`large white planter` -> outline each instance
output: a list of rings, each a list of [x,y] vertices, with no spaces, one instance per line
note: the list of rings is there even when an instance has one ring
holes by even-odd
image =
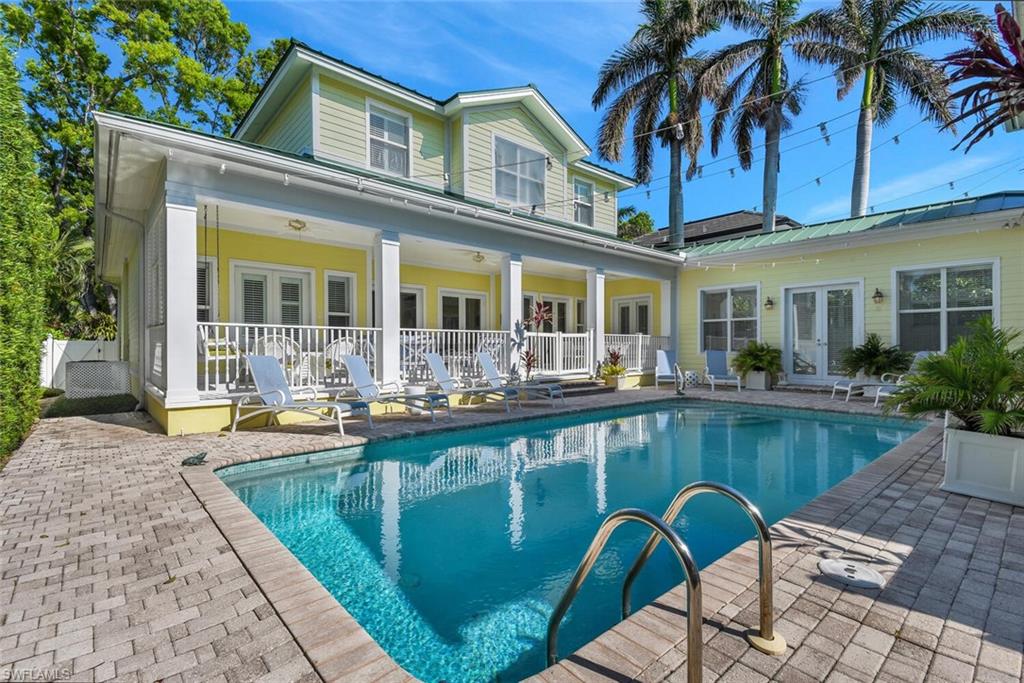
[[[772,378],[769,373],[760,371],[751,371],[747,373],[745,380],[745,388],[752,390],[772,390]]]
[[[944,481],[941,488],[946,491],[963,494],[1024,507],[1024,439],[1019,438],[993,435],[947,428],[945,434],[946,467]]]

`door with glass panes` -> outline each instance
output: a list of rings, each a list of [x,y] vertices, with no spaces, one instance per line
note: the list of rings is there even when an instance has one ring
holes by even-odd
[[[254,268],[244,268],[237,270],[234,320],[249,325],[276,325],[295,326],[311,324],[311,308],[309,304],[310,280],[309,275],[301,272]]]
[[[794,382],[834,380],[842,377],[841,360],[844,351],[862,342],[862,322],[861,287],[857,284],[839,284],[786,289],[786,335],[784,363],[788,376]]]
[[[648,297],[643,298],[615,300],[614,305],[614,313],[613,328],[616,334],[650,334],[650,316],[651,302]]]

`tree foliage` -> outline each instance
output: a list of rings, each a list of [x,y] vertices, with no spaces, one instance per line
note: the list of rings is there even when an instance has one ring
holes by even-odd
[[[618,214],[618,219],[617,236],[623,239],[632,240],[646,234],[651,233],[654,229],[654,223],[653,219],[649,213],[645,211],[639,211],[633,206],[627,206],[619,209]]]
[[[50,249],[55,233],[44,188],[37,175],[35,142],[26,121],[17,74],[10,51],[0,44],[0,191],[0,458],[18,445],[37,415],[40,394],[39,377],[41,346],[45,333],[45,292],[50,273]]]
[[[217,133],[229,132],[237,119],[246,111],[287,41],[275,41],[269,48],[248,52],[250,36],[244,23],[232,21],[222,0],[21,0],[20,4],[0,4],[0,27],[22,56],[22,78],[30,128],[38,142],[40,171],[53,206],[53,213],[68,249],[79,259],[85,250],[85,268],[70,268],[60,275],[81,277],[62,290],[77,290],[77,300],[54,301],[50,308],[56,324],[66,323],[83,309],[94,314],[98,307],[92,275],[91,238],[93,172],[91,111],[98,110],[125,113]],[[50,290],[55,297],[62,288]]]

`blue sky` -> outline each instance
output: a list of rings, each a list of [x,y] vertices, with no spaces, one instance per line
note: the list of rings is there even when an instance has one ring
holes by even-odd
[[[593,149],[601,113],[591,109],[590,98],[600,64],[631,35],[639,19],[635,2],[328,2],[280,1],[228,2],[233,18],[247,22],[257,47],[276,37],[294,37],[340,58],[442,99],[458,91],[535,83]],[[957,139],[920,120],[915,108],[903,105],[887,128],[875,130],[875,145],[899,134],[899,145],[888,142],[873,152],[870,202],[878,211],[1000,190],[1024,187],[1020,164],[1011,160],[1024,157],[1024,133],[997,136],[976,146],[969,154],[951,150]],[[848,216],[852,164],[824,175],[853,158],[857,94],[837,102],[833,78],[810,84],[807,101],[788,138],[782,140],[779,211],[806,223]],[[761,168],[758,150],[750,172],[741,171],[729,144],[724,144],[717,161],[704,149],[705,177],[684,184],[685,213],[687,221],[739,209],[752,209],[761,204]],[[667,222],[667,152],[659,149],[649,198],[645,187],[624,194],[619,202],[650,211],[659,226]],[[711,50],[738,39],[740,34],[724,31],[703,41],[701,47]],[[793,72],[811,80],[829,75],[825,71],[794,62]],[[926,54],[939,57],[957,46],[950,43],[933,43],[921,47]],[[828,125],[832,144],[824,143],[816,124],[846,114]],[[628,155],[619,163],[596,160],[631,175],[631,161]],[[807,1],[802,8],[807,12],[827,4]],[[991,13],[991,3],[976,3],[985,13]]]

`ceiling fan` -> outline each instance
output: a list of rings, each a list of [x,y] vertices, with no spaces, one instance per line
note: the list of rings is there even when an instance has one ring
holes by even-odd
[[[460,251],[466,253],[471,254],[471,257],[474,262],[480,264],[486,262],[486,256],[478,250],[457,248],[456,247],[455,251]]]

